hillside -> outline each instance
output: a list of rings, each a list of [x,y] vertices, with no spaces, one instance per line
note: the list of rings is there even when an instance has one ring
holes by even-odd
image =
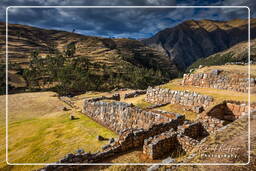
[[[170,61],[166,60],[163,54],[150,47],[145,46],[140,41],[128,39],[113,39],[80,35],[80,34],[54,30],[50,30],[15,24],[9,24],[9,38],[8,36],[9,44],[8,43],[9,66],[10,82],[12,87],[24,87],[26,81],[21,77],[20,73],[22,73],[24,68],[27,68],[32,57],[32,53],[37,52],[39,57],[44,58],[50,55],[57,54],[65,54],[70,46],[74,52],[69,57],[69,61],[79,58],[86,58],[90,64],[90,71],[93,71],[97,75],[107,74],[102,70],[108,69],[108,78],[111,73],[114,77],[118,74],[124,74],[138,70],[141,72],[148,72],[148,70],[159,71],[166,74],[161,79],[161,81],[177,76],[177,70],[175,65]],[[0,45],[1,64],[4,62],[5,54],[5,23],[0,23],[0,36],[1,40]],[[136,86],[127,85],[127,83],[123,83],[122,87],[128,87],[130,86],[136,88]],[[115,87],[115,84],[109,87]]]
[[[162,52],[166,54],[166,58],[173,61],[177,66],[179,70],[184,70],[190,65],[198,59],[206,57],[229,48],[234,45],[241,42],[248,40],[248,33],[247,20],[237,19],[238,20],[224,21],[202,20],[192,20],[186,21],[174,27],[163,30],[154,35],[153,37],[143,40],[144,44],[156,48]],[[252,39],[256,37],[256,19],[251,19],[251,37]]]
[[[188,71],[193,68],[197,68],[199,65],[203,65],[207,66],[212,65],[222,65],[228,62],[239,62],[239,61],[243,62],[247,62],[248,60],[248,42],[242,42],[235,45],[230,48],[225,50],[209,56],[209,57],[199,59],[187,68],[187,72]],[[251,53],[250,53],[252,62],[253,61],[256,61],[256,39],[252,39],[254,40],[251,40]]]

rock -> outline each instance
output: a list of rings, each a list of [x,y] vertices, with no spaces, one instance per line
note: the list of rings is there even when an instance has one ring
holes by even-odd
[[[74,120],[76,118],[72,115],[70,115],[70,120]]]
[[[170,163],[174,163],[175,161],[176,160],[170,157],[167,158],[163,160],[162,159],[162,163],[169,164]]]
[[[75,151],[77,152],[76,153],[80,154],[85,152],[84,151],[83,149],[79,149]]]
[[[70,153],[66,155],[65,158],[66,159],[68,159],[74,157],[74,154]]]
[[[147,171],[155,171],[159,169],[160,167],[160,165],[155,165],[157,164],[153,165],[148,168],[147,167]]]
[[[198,114],[204,111],[204,108],[201,106],[198,106],[194,107],[194,112],[196,112]]]
[[[219,75],[222,70],[215,69],[210,72],[214,75]]]
[[[194,72],[196,70],[194,69],[190,69],[189,72],[190,73]]]
[[[109,148],[110,147],[112,147],[108,144],[103,146],[102,145],[102,150],[105,150]]]
[[[114,100],[120,101],[121,97],[120,99],[120,94],[117,93],[113,95],[112,98]]]
[[[144,94],[146,94],[147,90],[136,90],[129,93],[127,93],[124,95],[124,99],[131,98]]]
[[[114,142],[115,142],[114,138],[110,138],[109,141],[110,144]]]
[[[107,139],[102,136],[98,135],[97,138],[98,141],[103,141]]]
[[[69,110],[65,107],[63,107],[62,109],[63,111],[67,111]]]
[[[198,69],[199,68],[200,69],[204,67],[203,65],[199,65]]]

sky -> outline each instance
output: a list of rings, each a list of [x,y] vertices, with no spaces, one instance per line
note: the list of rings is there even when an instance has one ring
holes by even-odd
[[[71,32],[74,28],[76,33],[95,36],[112,37],[118,37],[135,38],[137,39],[151,37],[156,33],[166,28],[172,27],[184,21],[193,19],[194,20],[206,19],[215,20],[229,20],[248,17],[248,8],[164,8],[128,8],[124,9],[116,8],[95,8],[91,9],[85,8],[18,8],[12,7],[8,9],[9,23],[21,24],[50,29],[64,30]],[[252,17],[256,17],[256,0],[212,0],[208,1],[204,0],[150,0],[0,0],[0,21],[5,22],[5,11],[8,6],[146,6],[207,6],[247,6],[250,8]]]

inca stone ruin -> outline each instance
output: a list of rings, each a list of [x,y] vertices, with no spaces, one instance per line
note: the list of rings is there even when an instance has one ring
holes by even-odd
[[[154,110],[154,106],[143,109],[128,103],[120,102],[120,95],[115,94],[113,97],[100,97],[84,99],[82,112],[94,120],[119,134],[119,137],[108,144],[102,147],[102,151],[96,153],[78,152],[69,154],[57,162],[59,163],[103,163],[107,158],[120,155],[125,152],[136,149],[141,149],[144,155],[153,160],[158,159],[162,159],[172,154],[186,153],[190,151],[205,138],[216,131],[222,128],[243,116],[248,117],[248,103],[235,101],[224,101],[216,105],[212,105],[214,102],[214,98],[209,96],[187,91],[179,91],[154,87],[156,88],[149,87],[146,91],[145,101],[152,103],[155,106],[160,106],[163,104],[178,104],[193,111],[198,114],[197,119],[193,121],[187,120],[185,115],[181,114],[159,110]],[[62,170],[66,168],[75,169],[86,168],[86,166],[58,166],[50,165],[40,170],[47,171]],[[184,76],[183,84],[187,84],[188,76]],[[251,104],[251,110],[256,110],[256,104]],[[241,89],[231,89],[238,91],[246,91],[246,87]],[[134,97],[134,92],[129,94]],[[202,79],[207,78],[202,75]],[[202,109],[198,113],[198,108]],[[112,101],[103,101],[107,99]],[[198,83],[199,87],[202,84]],[[193,78],[196,76],[189,76]],[[245,83],[238,84],[245,85]]]
[[[201,87],[212,88],[229,90],[247,93],[248,91],[249,84],[252,89],[255,90],[256,84],[256,79],[254,78],[248,78],[248,74],[244,73],[233,73],[225,71],[219,70],[213,70],[213,71],[206,73],[184,74],[183,80],[182,83],[183,86],[189,85]]]

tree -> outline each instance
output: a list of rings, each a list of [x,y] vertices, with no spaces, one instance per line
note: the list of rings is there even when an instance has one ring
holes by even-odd
[[[65,52],[66,57],[74,57],[74,55],[76,51],[76,47],[74,42],[68,44],[66,49]]]

